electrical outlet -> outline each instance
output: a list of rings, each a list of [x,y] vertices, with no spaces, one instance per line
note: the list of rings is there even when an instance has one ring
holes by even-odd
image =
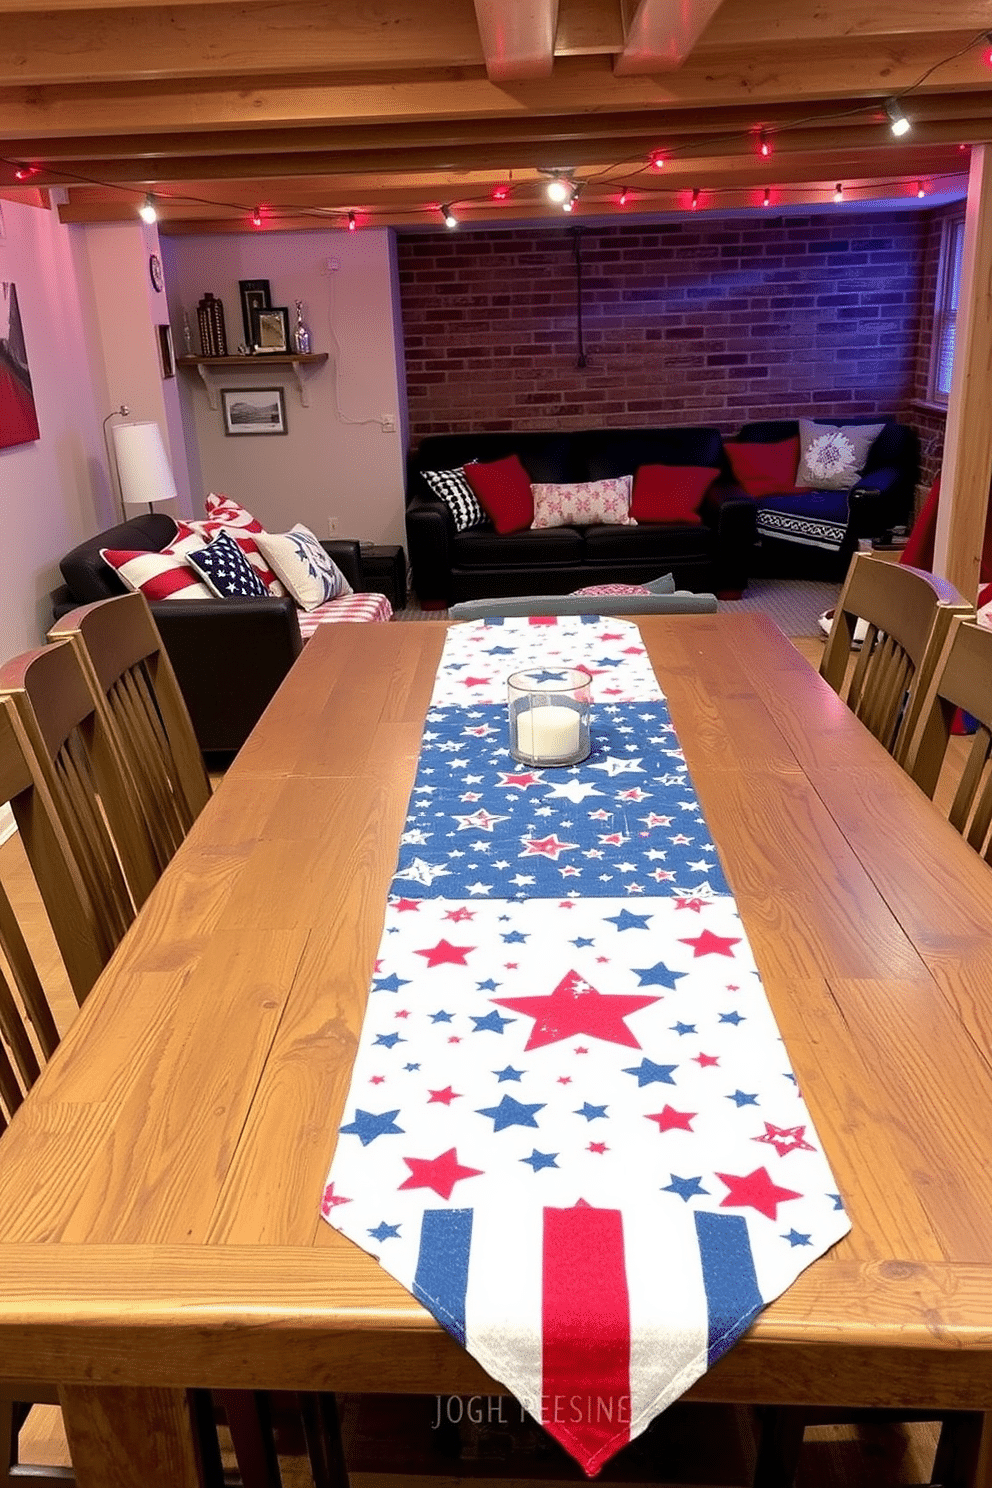
[[[328,516],[328,537],[333,538],[337,536],[338,532],[338,518],[335,516]]]
[[[394,415],[387,413],[380,414],[380,422],[382,433],[396,433],[396,421]]]

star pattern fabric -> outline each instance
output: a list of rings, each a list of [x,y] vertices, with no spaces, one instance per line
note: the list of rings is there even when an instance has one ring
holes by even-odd
[[[403,845],[389,902],[364,1025],[322,1208],[324,1220],[376,1256],[592,1475],[735,1343],[758,1311],[849,1230],[849,1222],[771,1013],[736,905],[727,887],[653,676],[651,697],[604,701],[593,685],[602,769],[530,770],[508,759],[496,701],[447,702],[462,673],[481,675],[480,655],[497,672],[496,693],[519,665],[617,661],[602,672],[637,693],[642,652],[636,627],[591,617],[564,617],[553,627],[479,623],[449,631],[406,830],[435,836]],[[640,861],[677,865],[647,893],[633,896],[619,855],[590,859],[608,879],[572,882],[557,871],[589,841],[585,808],[608,813],[600,835],[626,835],[616,849],[630,855],[631,824],[614,791],[644,790],[651,802],[629,799],[631,812],[674,817],[668,834],[708,865],[695,871],[680,854]],[[609,763],[635,757],[643,768],[626,772]],[[462,871],[459,842],[478,869]]]

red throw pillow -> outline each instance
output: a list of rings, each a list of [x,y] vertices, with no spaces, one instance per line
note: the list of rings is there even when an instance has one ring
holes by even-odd
[[[724,446],[734,477],[746,493],[755,498],[794,491],[796,474],[799,460],[799,434],[793,437],[776,443],[739,443],[724,440]]]
[[[635,473],[630,514],[637,522],[678,522],[701,523],[698,509],[707,490],[719,473],[718,469],[707,467],[683,467],[658,464],[640,466]]]
[[[530,477],[515,453],[496,462],[465,464],[464,474],[498,533],[503,534],[529,528],[535,516]]]

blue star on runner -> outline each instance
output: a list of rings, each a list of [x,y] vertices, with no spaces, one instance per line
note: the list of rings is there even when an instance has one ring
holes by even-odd
[[[736,1011],[733,1011],[728,1013],[720,1014],[718,1019],[722,1023],[728,1023],[736,1026],[747,1019]]]
[[[470,1015],[475,1025],[474,1032],[487,1031],[492,1031],[502,1036],[504,1025],[518,1020],[504,1017],[495,1010],[485,1016]]]
[[[381,1242],[389,1238],[399,1238],[399,1225],[389,1225],[383,1220],[377,1227],[368,1229],[368,1234],[373,1238]]]
[[[443,1010],[438,1011],[429,1015],[433,1023],[448,1022],[452,1020],[453,1014]]]
[[[586,1121],[591,1121],[600,1118],[606,1119],[606,1105],[595,1106],[586,1101],[582,1107],[576,1109],[574,1113],[585,1117]]]
[[[663,961],[659,961],[651,968],[631,968],[639,978],[639,985],[660,985],[671,990],[675,990],[677,981],[687,974],[670,971]]]
[[[639,1066],[625,1068],[622,1072],[634,1075],[637,1079],[639,1088],[654,1082],[672,1084],[676,1083],[671,1077],[673,1071],[679,1066],[675,1064],[665,1065],[658,1064],[644,1057]]]
[[[558,1168],[556,1160],[557,1154],[542,1153],[534,1149],[529,1157],[521,1158],[521,1162],[531,1165],[535,1173],[544,1168]]]
[[[641,915],[633,914],[625,909],[621,909],[619,913],[615,916],[604,917],[607,921],[615,924],[619,933],[633,928],[646,929],[649,921],[652,916],[648,914]]]
[[[811,1245],[811,1235],[799,1233],[794,1228],[780,1237],[789,1241],[791,1247],[803,1246],[807,1246]]]
[[[507,1081],[519,1082],[524,1071],[515,1069],[512,1065],[508,1065],[502,1070],[493,1072],[497,1077],[500,1083]]]
[[[757,1093],[746,1093],[739,1090],[737,1090],[726,1098],[733,1100],[738,1108],[748,1105],[758,1105],[758,1100]]]
[[[688,1178],[684,1178],[672,1173],[670,1184],[662,1188],[662,1192],[669,1192],[679,1195],[686,1203],[692,1196],[707,1195],[709,1191],[705,1190],[701,1185],[701,1175]]]
[[[518,930],[514,930],[503,934],[502,937],[503,941],[508,944],[521,943],[525,943],[529,937],[529,935]]]
[[[395,1118],[399,1113],[399,1108],[381,1113],[372,1113],[356,1107],[354,1121],[340,1127],[341,1134],[353,1134],[358,1136],[363,1146],[367,1146],[381,1134],[402,1134],[404,1129],[395,1124]]]
[[[397,1042],[405,1042],[398,1033],[377,1034],[373,1043],[389,1048],[393,1048]]]
[[[401,986],[408,984],[409,979],[403,979],[394,973],[387,976],[378,978],[373,980],[373,990],[380,991],[397,992]]]
[[[496,990],[501,984],[489,978],[488,980],[477,983],[477,990],[484,991],[489,991]]]
[[[680,1021],[671,1026],[671,1031],[674,1031],[681,1036],[696,1032],[696,1025],[688,1024]]]
[[[538,1123],[534,1118],[534,1113],[544,1108],[545,1103],[529,1104],[520,1103],[510,1096],[504,1095],[499,1105],[494,1107],[480,1109],[476,1112],[494,1120],[494,1133],[501,1131],[515,1125],[537,1127]]]

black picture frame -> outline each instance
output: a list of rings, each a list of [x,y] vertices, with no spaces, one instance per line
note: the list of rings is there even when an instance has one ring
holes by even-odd
[[[175,377],[175,360],[171,326],[166,323],[157,325],[158,342],[161,370],[163,379]]]
[[[288,431],[284,388],[280,387],[262,388],[221,388],[220,392],[225,434],[231,436],[261,436],[286,435]]]
[[[252,346],[252,313],[254,309],[264,309],[271,305],[270,282],[266,279],[247,279],[239,281],[239,287],[245,340],[244,345],[250,350]]]
[[[260,355],[271,354],[287,354],[291,351],[289,312],[288,307],[270,307],[252,309],[252,337],[251,344],[253,352]]]

